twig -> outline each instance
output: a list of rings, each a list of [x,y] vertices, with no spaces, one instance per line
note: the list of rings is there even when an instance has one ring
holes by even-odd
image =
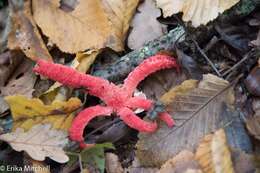
[[[213,63],[207,56],[205,53],[200,47],[197,42],[197,41],[192,38],[192,40],[194,43],[196,47],[200,53],[208,62],[213,69],[217,74],[219,77],[223,77],[222,76]]]
[[[222,76],[225,76],[237,68],[245,61],[250,57],[251,57],[251,51],[245,55],[244,58],[243,58],[232,67],[223,74]]]
[[[122,57],[108,66],[101,69],[96,69],[93,74],[94,76],[98,76],[109,80],[114,82],[119,80],[123,78],[144,60],[149,57],[156,54],[158,51],[165,50],[172,51],[174,48],[174,46],[177,41],[181,41],[184,39],[185,33],[185,32],[182,26],[178,26],[165,35],[157,39],[150,42],[140,49],[131,52]]]
[[[211,40],[209,42],[205,47],[204,49],[203,49],[205,53],[213,47],[220,39],[215,36],[213,36]]]

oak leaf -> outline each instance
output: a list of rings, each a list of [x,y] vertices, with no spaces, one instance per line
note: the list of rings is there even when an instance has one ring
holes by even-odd
[[[51,129],[51,125],[49,124],[40,124],[33,126],[28,132],[24,132],[24,130],[20,128],[18,128],[13,132],[0,135],[0,140],[2,140],[8,142],[14,150],[19,151],[26,151],[30,157],[31,157],[36,160],[41,161],[42,161],[47,157],[60,163],[64,163],[68,161],[68,157],[62,149],[66,144],[68,142],[67,135],[64,131],[62,131]]]
[[[73,112],[79,108],[81,104],[80,100],[76,98],[70,98],[67,102],[59,101],[55,101],[50,105],[44,105],[42,101],[36,98],[30,99],[24,96],[20,95],[13,96],[9,96],[4,98],[9,105],[11,110],[13,121],[14,121],[13,126],[13,131],[19,127],[24,129],[28,130],[36,124],[51,123],[55,129],[60,129],[67,130],[70,126],[74,116]]]
[[[168,17],[174,14],[181,12],[183,12],[183,14],[182,18],[185,22],[190,21],[192,21],[192,26],[197,27],[201,24],[206,24],[210,21],[216,18],[221,13],[230,8],[234,5],[240,1],[238,0],[227,0],[229,1],[223,0],[156,0],[157,4],[157,6],[163,10],[163,15],[164,17]]]

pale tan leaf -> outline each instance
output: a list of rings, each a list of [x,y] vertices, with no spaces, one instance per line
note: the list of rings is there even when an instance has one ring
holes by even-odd
[[[98,49],[106,47],[110,47],[116,50],[123,50],[124,44],[123,44],[129,25],[130,20],[138,3],[138,0],[104,0],[100,1],[86,0],[80,0],[73,11],[67,12],[60,8],[59,0],[49,1],[51,0],[33,0],[33,6],[34,18],[38,26],[40,27],[44,34],[64,52],[75,53],[89,49]]]
[[[231,154],[229,148],[227,144],[225,132],[223,129],[221,129],[212,134],[205,136],[201,143],[199,145],[196,152],[195,157],[201,166],[204,172],[211,173],[234,173],[234,170],[231,158]]]
[[[165,163],[163,164],[158,173],[202,173],[202,171],[201,171],[198,163],[195,159],[195,157],[193,153],[189,151],[185,150],[184,150],[174,157],[170,159]]]
[[[238,0],[227,0],[229,1],[223,0],[156,0],[157,4],[157,6],[163,10],[163,17],[167,17],[180,12],[183,12],[183,16],[182,19],[187,22],[188,21],[192,21],[192,25],[196,27],[202,24],[206,24],[210,21],[214,19],[221,13],[230,8],[234,5],[240,1]]]
[[[157,20],[157,18],[161,16],[161,12],[158,8],[157,9],[153,0],[145,0],[138,8],[138,13],[136,13],[131,23],[131,25],[133,28],[131,32],[128,37],[128,47],[134,50],[137,49],[141,48],[144,44],[159,37],[163,35],[166,30],[166,26],[162,24],[160,24]]]
[[[14,150],[19,151],[26,151],[30,157],[31,157],[36,160],[41,161],[42,161],[47,157],[60,163],[64,163],[68,161],[69,159],[68,157],[62,149],[66,144],[68,142],[67,135],[64,131],[62,131],[51,129],[51,125],[49,124],[38,124],[31,128],[28,132],[24,132],[24,130],[20,128],[18,128],[15,132],[9,133],[4,134],[0,136],[0,140],[2,140],[8,142]]]
[[[203,136],[217,129],[227,122],[228,120],[222,118],[222,112],[225,104],[230,104],[233,98],[233,90],[228,82],[213,75],[207,74],[209,75],[203,75],[203,79],[194,87],[197,81],[190,81],[193,86],[189,88],[185,83],[185,82],[166,93],[161,99],[167,106],[166,108],[175,120],[175,126],[172,128],[167,127],[165,123],[159,122],[159,128],[155,133],[147,135],[148,134],[140,134],[138,143],[137,144],[137,155],[144,166],[160,166],[166,161],[174,156],[181,151],[185,149],[193,151]],[[172,99],[162,99],[164,98],[174,98]],[[172,92],[176,90],[176,93]]]
[[[23,6],[23,8],[19,7],[18,7],[17,3],[13,0],[11,0],[12,8],[11,15],[12,29],[8,37],[8,48],[11,49],[21,49],[25,54],[25,55],[33,60],[42,59],[50,60],[52,59],[41,37],[31,13],[31,1],[29,0],[25,0]]]

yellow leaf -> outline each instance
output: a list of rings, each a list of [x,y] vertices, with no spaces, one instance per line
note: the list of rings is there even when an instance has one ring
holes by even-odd
[[[225,132],[223,129],[217,130],[214,134],[206,135],[198,147],[195,156],[196,160],[198,161],[204,172],[211,173],[234,173],[234,169],[232,164],[231,155],[229,148],[227,144]]]
[[[5,99],[9,105],[11,110],[14,122],[13,127],[13,131],[19,127],[28,130],[35,124],[50,123],[55,127],[53,128],[66,130],[70,127],[72,120],[74,116],[73,112],[79,108],[82,102],[77,98],[70,98],[67,102],[59,101],[55,101],[50,105],[44,105],[42,101],[36,98],[30,99],[24,96],[20,95],[16,95],[12,96],[5,97]]]
[[[234,5],[240,1],[238,0],[186,0],[156,0],[157,4],[157,6],[163,10],[163,17],[167,17],[180,12],[183,12],[183,16],[182,19],[187,22],[188,21],[192,21],[192,25],[196,27],[200,25],[201,24],[206,24],[210,21],[216,18],[221,13],[230,8]]]
[[[108,46],[116,50],[123,50],[123,43],[129,26],[129,22],[139,1],[140,0],[104,0],[100,1],[86,0],[80,0],[73,11],[69,12],[63,11],[60,7],[59,0],[33,0],[33,10],[34,18],[38,26],[40,27],[44,34],[48,36],[52,42],[56,44],[62,51],[70,53],[75,53],[89,49],[99,49]]]

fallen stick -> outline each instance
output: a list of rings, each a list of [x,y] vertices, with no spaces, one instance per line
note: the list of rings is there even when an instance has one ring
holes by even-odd
[[[157,52],[161,50],[165,50],[170,51],[174,49],[174,44],[175,46],[176,41],[183,41],[185,37],[185,32],[183,28],[184,27],[178,26],[165,35],[156,40],[154,40],[146,44],[145,46],[138,50],[133,51],[129,53],[117,60],[109,66],[104,68],[103,69],[94,71],[93,75],[101,77],[107,79],[111,81],[117,81],[123,78],[137,66],[145,59],[151,56],[156,54]]]

